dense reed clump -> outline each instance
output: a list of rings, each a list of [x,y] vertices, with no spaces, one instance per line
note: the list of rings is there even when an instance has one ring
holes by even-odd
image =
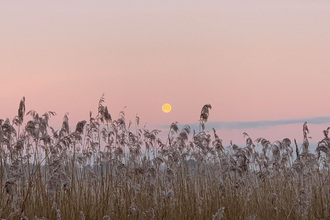
[[[115,121],[109,113],[102,96],[99,102],[97,115],[93,117],[91,112],[89,119],[78,122],[74,130],[70,129],[68,115],[64,115],[62,127],[57,131],[48,125],[49,119],[56,114],[50,111],[40,116],[36,111],[30,111],[25,115],[25,98],[21,100],[17,116],[12,120],[0,120],[0,219],[77,219],[81,220],[96,219],[207,219],[219,220],[224,219],[246,220],[269,219],[330,219],[330,181],[329,177],[330,151],[329,127],[324,132],[324,139],[319,142],[315,153],[310,152],[307,122],[303,126],[303,143],[300,150],[296,142],[287,138],[272,143],[264,138],[254,140],[245,132],[246,144],[243,148],[233,144],[225,147],[214,129],[210,132],[204,130],[209,116],[210,104],[204,105],[200,117],[201,132],[195,133],[186,125],[180,130],[176,122],[172,123],[165,141],[158,137],[160,131],[140,127],[137,116],[133,127],[131,122],[127,123],[123,111]],[[27,114],[32,118],[24,124],[24,118]],[[261,147],[261,152],[256,150],[257,145]]]

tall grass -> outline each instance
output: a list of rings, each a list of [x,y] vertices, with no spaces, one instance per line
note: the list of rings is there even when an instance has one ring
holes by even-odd
[[[215,131],[205,131],[211,105],[203,106],[200,117],[200,132],[191,132],[190,126],[185,126],[180,130],[176,123],[172,123],[165,141],[158,137],[160,130],[150,130],[139,125],[138,116],[133,124],[126,122],[124,111],[114,121],[106,108],[103,95],[99,102],[97,116],[78,122],[74,131],[70,130],[68,114],[64,116],[62,127],[57,131],[48,125],[50,118],[56,114],[50,111],[40,115],[32,110],[25,114],[25,98],[20,102],[17,116],[12,120],[0,120],[0,219],[149,219],[235,219],[239,220],[268,219],[329,219],[330,195],[329,161],[330,157],[330,149],[329,128],[324,131],[324,139],[320,141],[314,154],[309,151],[308,132],[307,122],[303,126],[303,143],[299,150],[297,143],[286,138],[272,143],[264,138],[254,140],[245,132],[246,146],[241,148],[234,144],[225,147]],[[261,153],[255,150],[257,144],[262,147]],[[25,115],[29,115],[30,119],[24,124]]]

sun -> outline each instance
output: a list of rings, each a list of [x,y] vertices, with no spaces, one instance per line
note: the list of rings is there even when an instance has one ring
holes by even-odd
[[[163,105],[162,108],[163,112],[167,113],[171,111],[171,105],[167,103]]]

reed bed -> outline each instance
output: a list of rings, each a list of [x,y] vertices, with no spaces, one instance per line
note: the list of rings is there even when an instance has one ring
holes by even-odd
[[[314,153],[309,151],[308,130],[307,122],[303,126],[303,144],[299,148],[296,141],[288,139],[273,142],[259,137],[255,141],[245,132],[246,144],[243,148],[231,143],[228,147],[223,145],[215,130],[205,131],[211,105],[207,104],[202,108],[199,121],[201,129],[198,133],[185,126],[180,130],[176,122],[171,124],[167,138],[158,138],[160,130],[150,130],[145,127],[140,127],[138,116],[134,123],[126,123],[124,111],[114,120],[109,113],[102,96],[99,102],[97,115],[83,121],[78,122],[74,130],[70,130],[68,114],[64,116],[62,127],[57,131],[47,124],[55,112],[50,111],[40,115],[33,110],[25,113],[25,98],[20,101],[18,114],[12,121],[8,119],[0,121],[0,219],[57,219],[105,219],[177,219],[248,220],[271,219],[277,220],[294,219],[330,219],[330,187],[329,168],[330,150],[329,127],[324,132],[324,139],[320,141]],[[30,119],[25,124],[24,120],[27,114]],[[256,150],[257,145],[263,148],[260,152]]]

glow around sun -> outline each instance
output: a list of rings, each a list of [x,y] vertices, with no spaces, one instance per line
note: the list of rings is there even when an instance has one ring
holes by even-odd
[[[162,108],[163,112],[167,113],[171,111],[171,105],[167,103],[163,105]]]

